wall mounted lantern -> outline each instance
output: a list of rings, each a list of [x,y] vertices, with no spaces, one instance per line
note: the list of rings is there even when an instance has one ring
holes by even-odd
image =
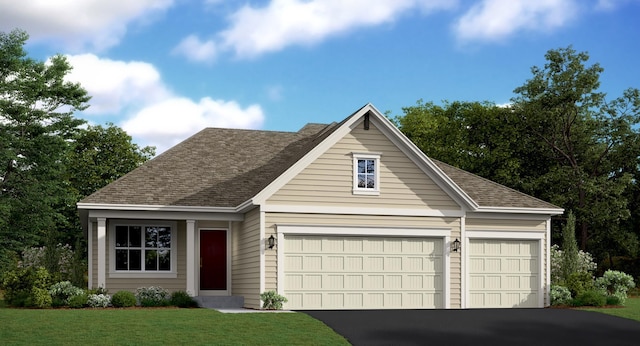
[[[461,243],[459,239],[457,238],[452,242],[451,247],[452,252],[459,252],[461,248]]]
[[[274,236],[272,235],[267,239],[268,247],[269,249],[273,249],[276,241]]]

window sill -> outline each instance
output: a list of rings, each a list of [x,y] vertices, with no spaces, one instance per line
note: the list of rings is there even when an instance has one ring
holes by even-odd
[[[378,190],[368,190],[354,189],[353,192],[354,195],[359,195],[374,196],[378,196],[380,195],[380,191]]]
[[[150,272],[109,272],[109,278],[161,278],[172,279],[177,278],[177,273],[173,272],[158,272],[154,273]]]

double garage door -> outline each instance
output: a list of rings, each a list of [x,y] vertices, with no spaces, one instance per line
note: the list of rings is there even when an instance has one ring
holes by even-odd
[[[284,294],[288,299],[287,309],[397,309],[420,308],[443,308],[443,240],[436,238],[414,238],[302,235],[285,235],[284,276],[285,281]]]
[[[287,309],[417,309],[444,308],[444,249],[443,238],[405,237],[382,237],[299,235],[288,235],[284,239],[284,295],[288,298]],[[468,258],[467,308],[479,308],[541,307],[541,296],[540,241],[515,239],[470,239],[466,250]]]

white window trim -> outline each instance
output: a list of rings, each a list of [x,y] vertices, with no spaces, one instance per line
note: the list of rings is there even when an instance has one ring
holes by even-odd
[[[353,191],[352,191],[354,195],[380,195],[380,161],[381,153],[362,153],[352,152],[353,161],[353,165],[352,169],[353,173]],[[358,188],[358,160],[362,160],[364,159],[375,160],[375,186],[373,189],[367,188]]]
[[[109,222],[108,233],[109,255],[109,278],[177,278],[177,222],[133,220],[114,220]],[[125,271],[115,269],[116,249],[115,242],[115,230],[116,226],[162,226],[171,228],[171,271],[133,271],[129,270]]]

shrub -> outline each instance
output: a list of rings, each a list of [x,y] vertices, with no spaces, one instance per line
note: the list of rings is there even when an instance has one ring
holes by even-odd
[[[68,306],[71,308],[82,308],[88,305],[88,296],[86,293],[82,293],[82,294],[71,296],[68,301]]]
[[[600,307],[605,305],[607,300],[605,294],[601,290],[595,289],[590,289],[583,292],[576,296],[576,297],[572,302],[572,306],[591,306]]]
[[[127,291],[117,291],[111,298],[111,302],[112,306],[117,307],[131,307],[136,305],[136,299],[135,295],[131,292]]]
[[[558,285],[552,285],[550,293],[551,305],[569,305],[572,299],[571,292],[566,287]]]
[[[37,307],[42,308],[50,306],[52,302],[51,297],[48,292],[50,276],[46,269],[42,267],[30,267],[28,268],[19,268],[5,273],[2,283],[4,291],[4,298],[8,305],[19,307]]]
[[[586,291],[594,289],[594,282],[593,278],[590,273],[582,272],[575,272],[569,276],[565,283],[566,287],[568,288],[574,298]]]
[[[109,295],[103,294],[89,294],[87,300],[87,305],[90,307],[97,308],[99,307],[104,308],[109,306],[111,301],[111,297]]]
[[[198,303],[185,291],[176,291],[171,294],[170,301],[171,305],[176,306],[182,308],[193,308],[198,307]]]
[[[140,305],[144,307],[165,306],[169,305],[168,296],[169,294],[167,290],[157,286],[152,286],[148,287],[141,287],[136,289],[135,296]]]
[[[70,298],[77,295],[83,294],[85,292],[79,288],[72,285],[70,281],[63,281],[55,284],[50,287],[49,292],[52,298],[53,306],[61,306],[68,305]]]
[[[635,283],[632,277],[625,273],[619,271],[607,270],[602,277],[597,278],[594,285],[605,292],[607,296],[614,296],[618,298],[620,305],[624,305],[627,297],[627,291],[630,289],[635,287]]]
[[[557,244],[551,245],[551,251],[550,255],[551,261],[550,265],[551,267],[551,282],[557,284],[562,284],[563,282],[563,252]],[[592,273],[597,269],[597,265],[594,261],[592,256],[590,253],[579,250],[578,253],[578,272]]]
[[[263,309],[274,310],[279,310],[283,308],[283,303],[286,303],[288,301],[285,297],[278,294],[274,291],[266,291],[261,294],[260,297],[263,302]]]
[[[614,295],[610,295],[606,297],[606,305],[613,306],[617,306],[624,305],[624,303],[620,298],[620,297]]]

